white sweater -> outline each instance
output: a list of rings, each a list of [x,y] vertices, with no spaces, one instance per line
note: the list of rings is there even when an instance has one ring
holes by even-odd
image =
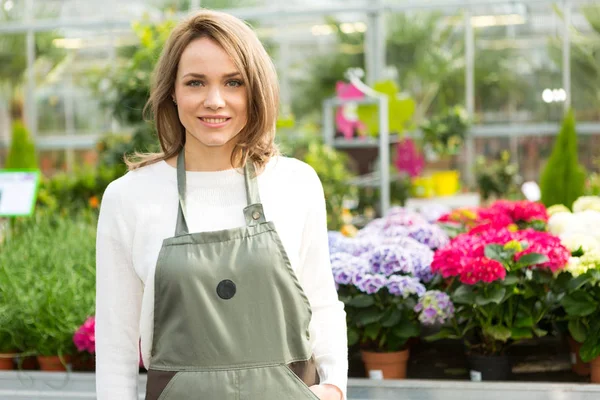
[[[154,270],[163,239],[174,236],[178,205],[176,170],[164,161],[128,173],[110,184],[103,195],[97,234],[96,354],[96,380],[98,400],[138,400],[138,341],[141,337],[142,360],[147,368],[150,363],[153,332],[154,296]],[[329,260],[325,202],[321,183],[313,168],[293,158],[274,157],[258,178],[259,191],[267,220],[274,222],[295,271],[311,304],[313,313],[310,329],[313,349],[322,383],[333,384],[346,392],[348,364],[345,313],[336,293]],[[216,231],[245,225],[243,209],[247,204],[243,174],[236,170],[213,172],[187,172],[187,186],[186,201],[189,232]]]

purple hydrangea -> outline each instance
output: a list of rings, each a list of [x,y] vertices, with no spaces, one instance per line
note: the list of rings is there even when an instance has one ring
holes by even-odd
[[[388,225],[383,231],[383,236],[387,238],[388,237],[407,237],[409,233],[409,231],[408,227],[400,225]]]
[[[367,294],[373,294],[378,292],[381,288],[385,287],[387,283],[387,277],[381,274],[366,274],[361,277],[360,282],[357,286],[359,290]]]
[[[407,276],[393,275],[388,278],[387,287],[390,293],[396,296],[400,296],[406,299],[411,295],[415,294],[420,297],[426,292],[424,285],[420,282],[418,278],[414,277]]]
[[[423,282],[428,283],[434,278],[434,274],[431,270],[431,264],[433,260],[434,255],[433,251],[427,248],[420,249],[415,248],[411,250],[413,255],[413,275],[418,278]]]
[[[439,249],[445,246],[449,243],[449,238],[445,231],[438,226],[431,224],[426,225],[414,226],[408,228],[408,236],[427,246],[432,249]]]
[[[414,311],[419,314],[419,321],[425,325],[434,325],[437,323],[442,324],[454,316],[454,306],[449,297],[446,293],[435,290],[426,292],[420,299],[417,305],[415,306]]]
[[[412,274],[413,268],[411,253],[399,247],[391,245],[383,245],[377,247],[372,251],[370,253],[369,261],[371,269],[374,273],[380,273],[388,276],[394,273],[399,273]]]
[[[382,218],[378,218],[371,221],[361,229],[357,232],[357,237],[372,236],[376,236],[380,235],[385,225],[386,221]]]

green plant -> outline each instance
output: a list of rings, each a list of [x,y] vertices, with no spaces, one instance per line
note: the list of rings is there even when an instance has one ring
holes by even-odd
[[[22,122],[18,121],[13,122],[12,138],[6,162],[5,168],[10,169],[37,169],[38,167],[37,157],[34,144],[30,137],[29,133]]]
[[[503,354],[507,347],[519,340],[543,336],[548,333],[541,328],[542,321],[558,307],[558,298],[547,288],[553,281],[553,272],[562,269],[569,255],[567,249],[561,247],[558,238],[547,233],[528,230],[513,232],[505,229],[484,231],[480,233],[462,233],[452,240],[449,245],[436,252],[431,269],[447,279],[444,288],[456,306],[456,312],[451,324],[427,339],[432,340],[444,338],[463,339],[469,353],[487,355]]]
[[[557,204],[562,204],[570,207],[574,201],[584,193],[586,174],[585,169],[578,163],[576,123],[573,111],[569,110],[564,119],[561,130],[556,140],[551,154],[540,178],[541,196],[542,202],[548,207]]]
[[[100,165],[97,167],[86,167],[79,169],[72,173],[60,173],[48,178],[44,178],[41,183],[38,195],[38,205],[45,209],[55,212],[76,213],[88,209],[96,209],[105,190],[109,183],[121,176],[125,171],[125,165],[123,163],[114,165]]]
[[[356,194],[355,188],[349,186],[348,182],[352,175],[347,167],[348,159],[346,155],[331,148],[323,144],[319,141],[315,140],[308,144],[307,150],[302,159],[314,168],[321,181],[325,195],[327,211],[328,227],[331,230],[338,230],[343,225],[342,214],[344,207],[344,200],[350,198],[354,198]]]
[[[483,156],[478,157],[476,163],[476,179],[479,190],[484,200],[487,200],[492,197],[497,198],[502,198],[506,199],[516,197],[519,192],[518,184],[520,179],[518,172],[518,166],[510,161],[510,153],[504,150],[498,159],[490,159]]]
[[[420,127],[423,133],[422,141],[424,146],[429,148],[439,156],[450,156],[458,154],[464,142],[469,125],[468,116],[464,108],[458,106],[447,109],[442,113],[422,123]]]
[[[95,300],[95,237],[96,217],[94,213],[87,212],[69,216],[46,212],[40,212],[32,217],[17,219],[10,240],[2,244],[0,251],[0,288],[1,298],[10,299],[4,306],[14,310],[14,314],[22,324],[14,336],[14,345],[24,352],[42,355],[55,355],[74,354],[73,334],[89,315],[93,315]]]
[[[573,253],[573,257],[566,271],[559,275],[554,285],[554,290],[564,296],[560,302],[564,312],[564,318],[568,323],[568,329],[573,339],[582,344],[580,351],[580,356],[584,362],[588,362],[600,356],[600,258],[596,252],[592,251],[585,252],[581,248]]]

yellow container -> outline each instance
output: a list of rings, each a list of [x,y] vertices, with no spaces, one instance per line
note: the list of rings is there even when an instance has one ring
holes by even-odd
[[[459,171],[453,170],[434,172],[432,176],[434,191],[437,196],[450,196],[455,194],[459,191],[460,187],[460,182],[459,180],[460,176]]]
[[[412,178],[411,193],[412,197],[423,198],[429,198],[434,196],[434,182],[431,176],[423,176],[417,177]]]

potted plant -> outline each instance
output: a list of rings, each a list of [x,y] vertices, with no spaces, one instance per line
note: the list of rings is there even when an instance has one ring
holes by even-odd
[[[600,369],[599,360],[595,361],[595,367],[591,368],[590,361],[595,360],[599,354],[596,347],[600,343],[595,336],[593,322],[598,320],[597,308],[600,304],[600,293],[597,286],[600,281],[600,236],[596,232],[595,228],[600,221],[600,198],[593,196],[584,196],[577,199],[573,204],[573,214],[566,206],[556,205],[549,208],[552,214],[549,220],[549,227],[550,231],[560,236],[563,245],[571,251],[571,257],[565,270],[557,277],[554,287],[555,292],[564,296],[561,301],[562,308],[557,312],[557,318],[568,322],[568,340],[571,350],[572,369],[576,373],[583,376],[592,374],[592,382],[600,383]]]
[[[556,292],[565,294],[561,301],[568,324],[568,329],[572,339],[577,343],[574,347],[576,351],[576,360],[580,359],[583,363],[590,363],[588,371],[585,365],[575,364],[579,366],[579,371],[582,375],[587,372],[591,372],[591,382],[600,384],[600,255],[598,248],[590,251],[581,251],[581,255],[576,254],[572,257],[566,270],[557,277],[556,284]]]
[[[441,247],[449,240],[443,231],[420,216],[402,209],[393,209],[386,217],[372,222],[360,231],[355,238],[346,238],[339,234],[330,234],[331,262],[338,293],[346,308],[349,346],[358,345],[370,378],[401,379],[405,377],[411,339],[419,337],[422,324],[442,323],[453,313],[453,306],[446,294],[426,291],[425,283],[432,281],[430,266],[433,255],[431,248]]]
[[[95,368],[95,317],[92,316],[87,318],[83,324],[79,327],[73,336],[73,342],[79,353],[75,354],[74,369],[85,371],[93,371]]]
[[[25,322],[22,334],[15,338],[16,346],[24,352],[36,354],[42,370],[65,370],[71,354],[75,354],[75,347],[72,340],[74,332],[85,318],[93,312],[95,276],[94,263],[95,233],[95,218],[93,213],[78,214],[70,218],[64,218],[50,214],[39,213],[28,219],[19,220],[15,225],[9,246],[2,247],[2,263],[11,277],[12,285],[6,288],[6,294],[18,309],[20,319]]]
[[[4,297],[0,294],[0,370],[12,370],[14,367],[14,358],[17,352],[14,344],[13,335],[16,333],[13,329],[15,320],[12,314],[8,303]]]
[[[505,380],[510,374],[510,361],[505,351],[516,341],[547,335],[540,327],[540,321],[557,306],[558,299],[548,288],[553,281],[555,272],[563,269],[571,255],[556,236],[530,229],[519,231],[492,228],[488,230],[463,233],[454,238],[449,245],[435,253],[431,268],[434,273],[440,273],[445,279],[444,291],[449,294],[456,307],[455,314],[449,326],[443,328],[429,339],[453,338],[463,340],[473,380]]]

